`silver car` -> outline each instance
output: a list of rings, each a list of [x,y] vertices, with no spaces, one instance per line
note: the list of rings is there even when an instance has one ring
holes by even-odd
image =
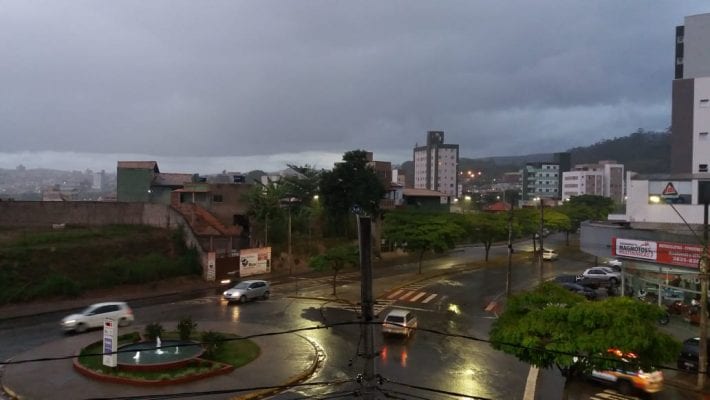
[[[246,303],[247,301],[259,298],[266,299],[270,296],[270,286],[268,282],[263,280],[247,280],[239,283],[233,287],[223,292],[223,298],[229,302],[238,301],[241,303]]]

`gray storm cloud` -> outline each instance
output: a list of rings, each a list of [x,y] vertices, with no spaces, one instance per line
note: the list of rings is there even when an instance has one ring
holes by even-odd
[[[423,142],[428,128],[447,131],[447,142],[460,143],[463,157],[557,151],[632,132],[638,128],[662,130],[670,125],[670,83],[672,79],[674,26],[682,24],[684,16],[707,11],[703,1],[658,1],[649,6],[647,2],[590,1],[369,1],[347,2],[317,1],[11,1],[0,2],[0,80],[0,153],[62,152],[158,155],[176,157],[241,157],[311,152],[339,153],[359,147],[385,154],[410,154],[414,144]]]

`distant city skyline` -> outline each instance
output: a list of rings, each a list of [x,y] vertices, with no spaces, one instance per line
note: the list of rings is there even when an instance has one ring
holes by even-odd
[[[0,153],[0,169],[14,169],[21,165],[28,169],[50,169],[70,171],[83,171],[89,169],[95,172],[103,171],[115,173],[118,161],[156,161],[161,172],[197,173],[202,174],[215,174],[224,171],[246,173],[255,170],[262,170],[266,172],[276,172],[288,168],[287,164],[302,165],[308,164],[318,169],[331,169],[335,162],[341,161],[344,153],[307,152],[295,154],[282,154],[262,155],[239,157],[208,157],[158,156],[143,154],[109,154],[59,152],[45,151],[41,152]],[[388,159],[386,154],[373,153],[375,160],[392,161],[396,165],[408,160],[396,161]],[[411,154],[412,149],[407,149],[403,152]],[[404,155],[392,155],[398,157],[404,157]]]

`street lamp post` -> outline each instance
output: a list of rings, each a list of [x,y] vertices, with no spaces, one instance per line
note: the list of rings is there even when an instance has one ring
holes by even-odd
[[[709,199],[704,199],[703,208],[703,240],[702,253],[700,261],[701,294],[700,327],[699,359],[698,378],[698,384],[699,388],[703,389],[705,385],[706,379],[708,356],[707,351],[708,344],[707,342],[708,326],[707,314],[708,310],[708,278],[707,274],[708,264],[708,213]]]
[[[512,239],[513,207],[513,203],[514,199],[513,198],[509,204],[508,227],[508,263],[506,273],[506,298],[510,297],[512,290],[512,256],[513,252]],[[504,191],[504,202],[506,196]]]
[[[539,260],[539,282],[542,283],[543,281],[543,262],[544,252],[543,241],[544,219],[544,203],[542,197],[538,197],[540,204],[540,213],[539,234],[539,239],[540,250],[538,262]]]
[[[292,204],[300,201],[294,197],[289,197],[281,200],[281,204],[286,205],[288,214],[288,221],[287,244],[288,259],[289,271],[289,275],[292,275],[293,271],[292,272],[293,265],[292,258],[292,215],[291,210]]]

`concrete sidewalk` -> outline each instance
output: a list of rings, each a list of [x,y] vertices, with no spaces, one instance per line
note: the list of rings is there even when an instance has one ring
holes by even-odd
[[[2,387],[12,398],[25,399],[65,399],[131,397],[153,395],[163,395],[187,393],[205,393],[193,398],[208,399],[253,399],[275,391],[271,390],[255,390],[251,388],[292,385],[310,376],[318,365],[319,357],[316,346],[304,336],[296,334],[261,337],[253,339],[260,347],[261,353],[256,360],[227,374],[188,383],[156,387],[145,387],[96,381],[79,374],[73,368],[71,359],[6,365],[2,379]],[[43,345],[14,357],[13,361],[51,357],[58,357],[75,354],[84,346],[101,339],[102,332],[91,332],[87,334],[72,336]],[[268,326],[240,323],[200,321],[201,329],[227,332],[245,336],[272,331]],[[137,326],[121,332],[140,331],[142,327]],[[215,391],[231,391],[230,393],[210,394]]]

